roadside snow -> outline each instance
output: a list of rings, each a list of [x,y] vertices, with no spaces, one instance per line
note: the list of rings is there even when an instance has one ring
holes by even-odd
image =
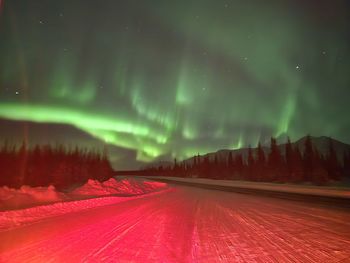
[[[38,204],[43,204],[61,201],[67,199],[67,197],[64,193],[57,192],[54,186],[42,187],[32,187],[24,185],[19,189],[15,189],[9,188],[5,186],[0,188],[0,210],[32,206]]]
[[[166,186],[166,184],[157,182],[151,182],[140,179],[139,180],[131,178],[119,180],[112,178],[102,183],[94,180],[89,180],[86,184],[76,189],[71,192],[72,195],[85,196],[95,196],[112,195],[116,194],[121,195],[127,195],[144,194]]]
[[[170,190],[165,183],[150,181],[141,178],[137,179],[131,178],[118,179],[112,178],[102,183],[94,180],[89,180],[86,184],[67,193],[58,192],[53,186],[43,187],[35,187],[23,186],[19,189],[13,189],[6,187],[0,187],[0,215],[0,231],[4,229],[10,229],[39,221],[43,219],[97,207],[104,206],[140,198]]]
[[[141,195],[137,195],[125,197],[115,196],[110,196],[91,198],[83,200],[79,200],[64,202],[59,202],[51,204],[37,206],[24,209],[6,211],[0,212],[0,231],[5,229],[7,230],[41,221],[41,220],[69,213],[79,212],[80,211],[98,207],[110,205],[122,202],[145,197],[146,196],[150,196],[168,191],[172,188],[163,188],[157,191],[146,193]]]
[[[319,196],[330,197],[348,198],[350,201],[350,188],[340,188],[336,187],[316,186],[298,185],[286,184],[270,183],[256,182],[238,181],[226,180],[216,180],[200,178],[188,178],[174,177],[152,176],[144,176],[143,178],[151,179],[152,180],[163,179],[173,181],[203,184],[210,185],[225,186],[225,187],[229,186],[234,188],[238,188],[251,189],[272,191],[286,193],[290,193]]]
[[[37,187],[23,186],[19,189],[13,189],[5,186],[0,188],[0,211],[18,209],[40,205],[59,202],[79,200],[84,199],[103,196],[117,195],[120,196],[129,196],[140,195],[164,189],[167,185],[165,183],[151,182],[144,179],[125,178],[119,180],[111,177],[109,180],[101,183],[101,182],[94,180],[90,180],[85,184],[67,193],[58,192],[54,186],[42,187]]]

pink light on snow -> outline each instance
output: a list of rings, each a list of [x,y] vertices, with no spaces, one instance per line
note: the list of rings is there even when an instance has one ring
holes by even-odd
[[[350,262],[350,234],[349,211],[344,211],[306,205],[289,201],[192,188],[179,187],[126,201],[82,210],[69,212],[0,232],[0,262],[143,262],[273,262]]]

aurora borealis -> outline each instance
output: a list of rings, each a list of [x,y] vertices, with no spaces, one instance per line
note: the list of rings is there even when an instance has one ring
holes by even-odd
[[[306,134],[331,136],[350,144],[350,119],[348,115],[350,92],[350,5],[348,1],[300,1],[217,0],[157,1],[116,0],[96,1],[41,1],[0,0],[0,117],[7,120],[66,125],[74,127],[113,148],[115,166],[130,168],[131,164],[118,162],[126,151],[135,153],[136,161],[147,162],[159,159],[186,158],[198,153],[204,153],[224,148],[237,148],[264,142],[272,135],[282,139],[288,134],[293,141]],[[68,131],[64,136],[68,142],[71,136]]]

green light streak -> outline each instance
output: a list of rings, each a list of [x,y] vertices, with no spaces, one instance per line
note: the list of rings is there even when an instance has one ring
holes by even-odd
[[[167,137],[155,129],[152,129],[143,125],[135,124],[114,116],[109,118],[104,115],[91,114],[87,112],[74,109],[40,105],[10,104],[4,103],[0,105],[0,117],[16,120],[27,120],[36,122],[53,123],[69,124],[78,128],[107,143],[135,150],[139,150],[142,149],[144,160],[146,156],[154,158],[162,154],[162,150],[158,144]]]
[[[237,142],[232,144],[231,145],[230,149],[234,149],[233,150],[242,148],[244,146],[244,142],[243,138],[242,133],[241,133],[238,138]]]
[[[278,124],[277,128],[277,132],[274,137],[278,137],[284,134],[288,134],[289,126],[292,119],[293,115],[295,111],[296,103],[296,99],[295,95],[289,95],[288,98],[284,108],[282,112],[280,121]]]
[[[192,97],[190,92],[190,88],[194,88],[189,86],[189,79],[187,67],[186,63],[182,63],[184,64],[180,67],[180,71],[177,84],[176,93],[176,103],[179,105],[190,105],[192,102]]]

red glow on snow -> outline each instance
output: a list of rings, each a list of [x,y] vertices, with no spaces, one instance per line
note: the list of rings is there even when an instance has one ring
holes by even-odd
[[[4,210],[24,208],[44,204],[90,198],[92,197],[116,195],[121,196],[129,196],[142,195],[166,189],[168,184],[163,183],[131,178],[117,180],[111,177],[109,180],[102,182],[102,183],[96,180],[90,180],[85,184],[68,193],[63,193],[56,190],[54,186],[42,187],[32,187],[24,185],[20,189],[16,189],[7,187],[0,187],[0,211]]]
[[[83,209],[67,209],[64,213],[21,224],[17,227],[0,230],[0,262],[154,262],[336,262],[350,260],[350,237],[349,212],[313,207],[289,201],[192,188],[179,187],[146,195],[123,198],[123,202],[108,202],[109,197],[103,197],[103,205],[85,207],[88,200],[76,201],[75,206]],[[37,212],[41,217],[44,211]],[[0,218],[5,216],[1,213]]]

